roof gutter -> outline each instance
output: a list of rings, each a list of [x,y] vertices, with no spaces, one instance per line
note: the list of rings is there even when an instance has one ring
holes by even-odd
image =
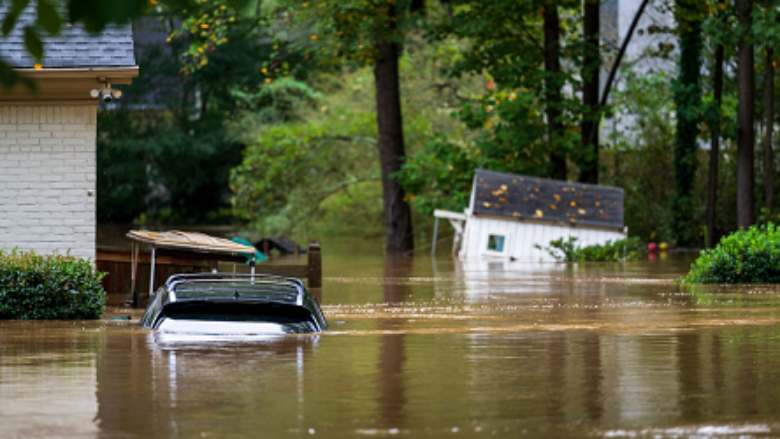
[[[131,85],[132,79],[139,76],[139,69],[136,65],[129,67],[98,67],[76,68],[44,68],[40,69],[26,68],[20,68],[14,69],[17,74],[35,82],[38,90],[31,90],[23,84],[18,84],[10,89],[4,89],[0,87],[0,105],[79,105],[98,106],[98,99],[91,97],[91,91],[99,88],[105,84],[118,85]]]
[[[49,79],[53,78],[62,79],[67,78],[78,79],[82,79],[104,77],[114,79],[114,83],[121,84],[129,84],[132,79],[139,76],[139,69],[137,65],[130,67],[106,67],[72,68],[44,68],[40,69],[28,68],[18,68],[14,70],[21,75],[33,79]],[[128,82],[121,82],[125,80]]]

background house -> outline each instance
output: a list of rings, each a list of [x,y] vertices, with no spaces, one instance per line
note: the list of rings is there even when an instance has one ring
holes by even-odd
[[[0,57],[15,67],[18,73],[36,81],[39,90],[35,94],[21,84],[12,89],[0,89],[0,248],[10,249],[16,247],[43,253],[70,251],[74,256],[94,258],[95,252],[96,202],[96,115],[99,99],[92,96],[91,91],[108,85],[129,84],[138,73],[133,50],[131,27],[110,27],[98,35],[90,35],[79,26],[65,26],[59,35],[44,37],[45,57],[39,67],[25,49],[22,29],[35,21],[35,10],[29,7],[21,16],[13,32],[6,38],[0,38]],[[4,15],[4,9],[0,8],[0,18]],[[112,190],[107,186],[99,190]]]

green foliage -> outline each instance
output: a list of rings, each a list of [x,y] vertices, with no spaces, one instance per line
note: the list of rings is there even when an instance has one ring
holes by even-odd
[[[484,75],[483,87],[463,102],[457,116],[470,128],[476,131],[475,144],[485,155],[507,163],[515,172],[531,175],[550,176],[553,170],[548,158],[552,148],[559,155],[576,159],[580,142],[579,124],[582,114],[581,104],[575,93],[566,94],[557,102],[546,101],[549,94],[544,87],[551,84],[560,89],[567,88],[580,89],[579,72],[583,47],[577,23],[581,2],[561,0],[553,2],[540,0],[519,2],[506,0],[488,2],[469,0],[454,0],[452,4],[452,14],[444,14],[430,27],[429,38],[436,44],[453,37],[467,42],[461,55],[445,68],[452,78],[461,78],[465,75]],[[551,73],[545,70],[541,11],[549,7],[556,7],[562,18],[561,35],[561,73]],[[560,114],[558,122],[562,128],[552,141],[548,140],[544,110],[553,105]]]
[[[356,68],[345,67],[334,74],[326,72],[310,76],[307,82],[313,94],[304,94],[295,107],[295,118],[288,122],[277,120],[271,123],[263,123],[255,112],[245,112],[230,129],[234,133],[244,133],[240,140],[248,145],[242,164],[234,170],[231,181],[237,218],[264,234],[318,235],[382,235],[383,208],[378,151],[373,72],[370,67]],[[440,48],[428,47],[417,35],[407,38],[407,52],[400,60],[401,85],[404,98],[404,137],[408,152],[422,151],[430,141],[433,130],[441,132],[443,145],[453,138],[469,139],[461,122],[449,116],[457,99],[436,86],[442,79],[430,65],[441,62]],[[474,170],[464,167],[462,171],[470,173]]]
[[[321,203],[330,197],[339,194],[351,195],[350,187],[365,182],[378,180],[376,141],[376,128],[374,116],[367,112],[355,111],[349,108],[331,108],[307,122],[280,124],[254,131],[255,139],[251,141],[245,153],[243,162],[234,169],[231,181],[231,187],[234,193],[234,206],[239,217],[267,233],[287,233],[305,224],[310,227],[309,219],[322,217]],[[375,223],[381,216],[381,197],[369,200],[379,208],[380,217],[364,218],[368,223]],[[368,209],[375,214],[377,209]]]
[[[98,319],[103,316],[106,299],[106,295],[100,280],[106,274],[96,271],[91,261],[62,255],[44,256],[33,253],[14,250],[10,252],[0,250],[0,319],[19,319],[23,320],[42,319]]]
[[[168,41],[186,43],[182,55],[182,71],[187,74],[195,74],[211,63],[218,60],[220,53],[229,53],[233,56],[239,55],[240,51],[237,44],[266,46],[269,50],[262,57],[256,57],[245,64],[249,68],[250,78],[257,74],[256,64],[260,64],[265,84],[287,76],[295,76],[300,73],[298,68],[303,61],[309,60],[310,55],[304,53],[306,37],[289,31],[288,17],[294,16],[277,1],[243,0],[190,0],[185,8],[178,7],[176,0],[162,0],[157,8],[158,13],[164,16],[177,18],[181,23],[179,28],[171,30]],[[217,84],[222,77],[217,76],[212,78]],[[222,45],[227,45],[229,50],[221,49]]]
[[[129,222],[145,212],[147,218],[182,223],[202,222],[221,219],[216,217],[221,207],[227,207],[229,171],[239,163],[243,146],[228,139],[222,120],[211,117],[192,123],[158,112],[132,112],[120,110],[101,113],[99,120],[98,157],[98,186],[106,189],[98,193],[98,219],[102,222]]]
[[[562,0],[554,1],[495,1],[453,0],[448,13],[436,14],[428,28],[427,39],[448,56],[441,65],[448,81],[444,84],[456,91],[458,110],[452,114],[468,128],[470,136],[464,139],[447,136],[434,136],[421,151],[410,155],[398,176],[416,207],[428,214],[437,208],[462,210],[469,196],[474,169],[478,167],[499,171],[529,175],[550,176],[555,172],[549,157],[553,153],[576,162],[584,162],[590,152],[580,149],[580,122],[585,112],[576,93],[565,93],[558,102],[549,101],[546,87],[550,84],[557,88],[577,90],[581,88],[582,58],[586,48],[580,30],[581,2]],[[542,11],[554,6],[561,17],[561,73],[549,73],[545,67]],[[561,129],[549,140],[545,109],[552,106],[561,114],[557,121]]]
[[[380,42],[403,43],[405,35],[415,26],[412,0],[397,0],[390,2],[386,0],[312,0],[305,2],[297,0],[288,0],[283,3],[294,12],[290,15],[291,21],[309,31],[310,48],[321,55],[321,61],[326,64],[343,61],[359,67],[373,65],[376,55],[376,45]]]
[[[680,283],[775,283],[780,282],[780,229],[773,223],[759,226],[753,226],[746,230],[740,230],[722,238],[718,245],[714,249],[704,250],[692,266],[688,275],[679,279]]]
[[[551,241],[548,247],[543,247],[539,244],[534,245],[535,248],[546,251],[554,258],[558,260],[562,260],[565,262],[574,262],[578,260],[578,251],[579,247],[576,243],[579,239],[576,237],[570,237],[567,239],[561,238]]]
[[[613,95],[613,104],[615,111],[611,125],[616,129],[604,146],[602,162],[607,168],[601,173],[602,183],[625,188],[625,222],[632,234],[647,240],[671,240],[671,201],[673,197],[673,188],[669,177],[673,164],[673,152],[670,146],[674,141],[675,129],[675,108],[671,88],[671,78],[663,72],[646,75],[637,75],[629,66],[621,72],[625,86]]]
[[[98,121],[98,187],[98,221],[124,223],[137,220],[172,223],[231,222],[229,180],[230,171],[239,164],[246,144],[243,130],[231,131],[230,127],[240,121],[252,119],[255,125],[300,120],[304,109],[314,107],[320,97],[301,81],[306,73],[290,63],[288,72],[298,75],[273,81],[266,61],[277,51],[267,29],[258,27],[253,18],[239,18],[221,32],[227,40],[209,50],[209,62],[185,75],[179,71],[192,60],[183,56],[194,41],[184,35],[171,39],[167,47],[156,44],[139,47],[138,61],[143,75],[127,88],[116,110],[99,112]],[[163,15],[136,25],[168,26],[169,20],[177,16],[164,11]],[[303,55],[290,51],[290,59],[301,59]],[[144,110],[133,109],[139,103],[153,108]]]
[[[401,171],[395,175],[404,187],[412,204],[425,215],[432,215],[435,209],[444,209],[454,211],[461,211],[467,206],[475,169],[481,167],[488,168],[481,151],[477,148],[466,145],[460,145],[450,141],[447,137],[441,134],[437,134],[420,150],[409,156]]]
[[[603,245],[599,244],[582,247],[577,244],[578,238],[569,236],[567,240],[563,238],[551,241],[548,247],[541,247],[538,243],[534,247],[547,251],[553,258],[567,262],[589,262],[624,261],[635,260],[643,256],[644,250],[638,237],[631,237],[614,241],[609,240]]]
[[[285,77],[264,86],[255,92],[248,92],[238,88],[232,89],[230,93],[235,100],[236,105],[243,117],[252,119],[251,123],[256,125],[280,123],[297,122],[305,117],[307,111],[318,106],[322,100],[322,95],[303,82],[291,77]],[[244,125],[249,121],[244,120]]]
[[[147,173],[147,158],[151,145],[146,142],[147,138],[152,137],[157,129],[145,135],[138,129],[136,119],[125,112],[114,112],[112,113],[100,113],[98,119],[97,158],[97,187],[102,189],[97,191],[97,217],[99,222],[104,223],[109,222],[128,223],[147,210],[146,198],[151,190]]]

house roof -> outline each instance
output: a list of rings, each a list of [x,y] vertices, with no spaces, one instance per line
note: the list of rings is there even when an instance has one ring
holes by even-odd
[[[89,33],[79,25],[64,24],[58,36],[51,36],[42,31],[40,33],[44,46],[44,58],[41,64],[46,69],[55,68],[87,68],[132,67],[136,65],[134,55],[132,30],[130,26],[109,26],[102,32],[94,35]],[[0,34],[0,58],[17,68],[33,68],[36,61],[25,49],[23,31],[25,26],[34,24],[36,12],[34,7],[29,7],[20,14],[15,27],[5,39]],[[5,16],[8,6],[8,1],[0,6],[0,19]]]
[[[530,220],[576,226],[596,226],[624,230],[624,214],[623,210],[624,190],[614,187],[570,182],[497,172],[478,169],[475,174],[470,208],[474,215],[487,215],[505,217],[520,220]]]

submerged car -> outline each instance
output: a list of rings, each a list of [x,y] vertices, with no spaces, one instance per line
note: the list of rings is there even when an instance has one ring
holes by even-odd
[[[257,274],[247,275],[228,273],[173,274],[154,294],[141,320],[143,326],[162,333],[205,335],[259,335],[305,333],[319,333],[327,328],[327,323],[316,300],[299,279]]]

